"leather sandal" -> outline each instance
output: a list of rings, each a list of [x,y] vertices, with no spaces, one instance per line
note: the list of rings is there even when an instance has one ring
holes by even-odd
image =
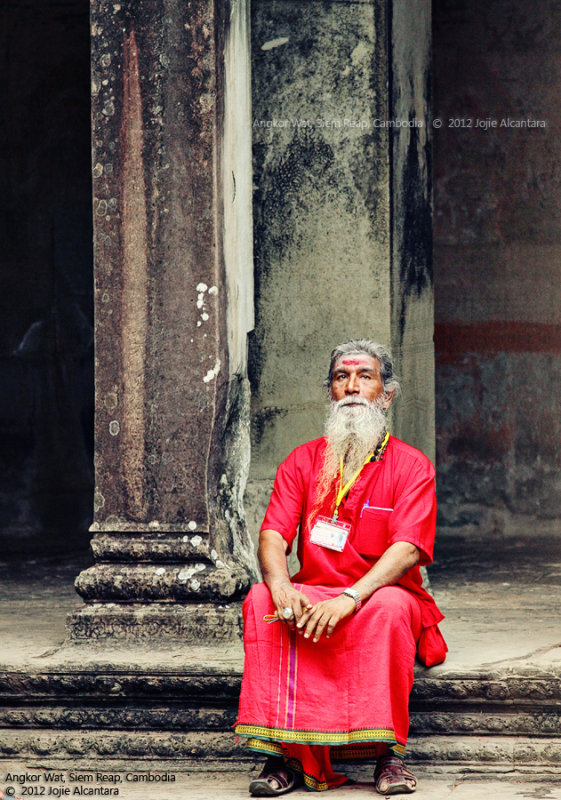
[[[288,793],[294,789],[302,783],[302,777],[300,773],[288,767],[282,758],[270,757],[267,760],[259,777],[251,781],[249,787],[249,791],[251,795],[259,797],[272,797]]]
[[[415,791],[417,781],[415,777],[407,768],[403,760],[394,755],[387,754],[379,757],[374,774],[374,783],[377,792],[383,795],[387,795],[403,793],[411,793]]]

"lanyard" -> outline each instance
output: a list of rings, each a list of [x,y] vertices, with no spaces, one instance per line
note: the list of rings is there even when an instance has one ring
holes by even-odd
[[[332,521],[336,521],[338,517],[339,507],[342,501],[360,475],[363,469],[370,461],[374,456],[376,451],[382,453],[391,435],[387,432],[380,446],[376,450],[368,455],[364,462],[352,478],[343,486],[343,470],[344,466],[343,457],[340,458],[340,479],[341,485],[337,494],[335,510],[333,514]]]

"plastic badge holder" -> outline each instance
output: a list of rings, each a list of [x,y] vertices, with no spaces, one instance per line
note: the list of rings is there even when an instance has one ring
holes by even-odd
[[[311,542],[318,545],[338,552],[342,552],[345,546],[351,527],[350,523],[338,521],[334,521],[328,517],[319,516],[311,532],[310,538]]]

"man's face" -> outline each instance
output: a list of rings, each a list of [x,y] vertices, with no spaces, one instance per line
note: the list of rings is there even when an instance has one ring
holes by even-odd
[[[333,401],[346,400],[345,406],[354,407],[353,398],[362,400],[355,405],[363,405],[365,400],[369,403],[383,396],[384,392],[382,380],[380,376],[380,364],[378,360],[366,354],[353,354],[341,357],[336,363],[331,386],[331,397]],[[384,407],[388,407],[391,401],[389,396],[386,404],[384,401]]]

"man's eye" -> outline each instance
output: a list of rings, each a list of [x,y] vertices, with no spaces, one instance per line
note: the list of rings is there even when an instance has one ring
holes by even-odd
[[[361,378],[365,380],[371,380],[371,378],[372,376],[366,373],[362,375]]]

